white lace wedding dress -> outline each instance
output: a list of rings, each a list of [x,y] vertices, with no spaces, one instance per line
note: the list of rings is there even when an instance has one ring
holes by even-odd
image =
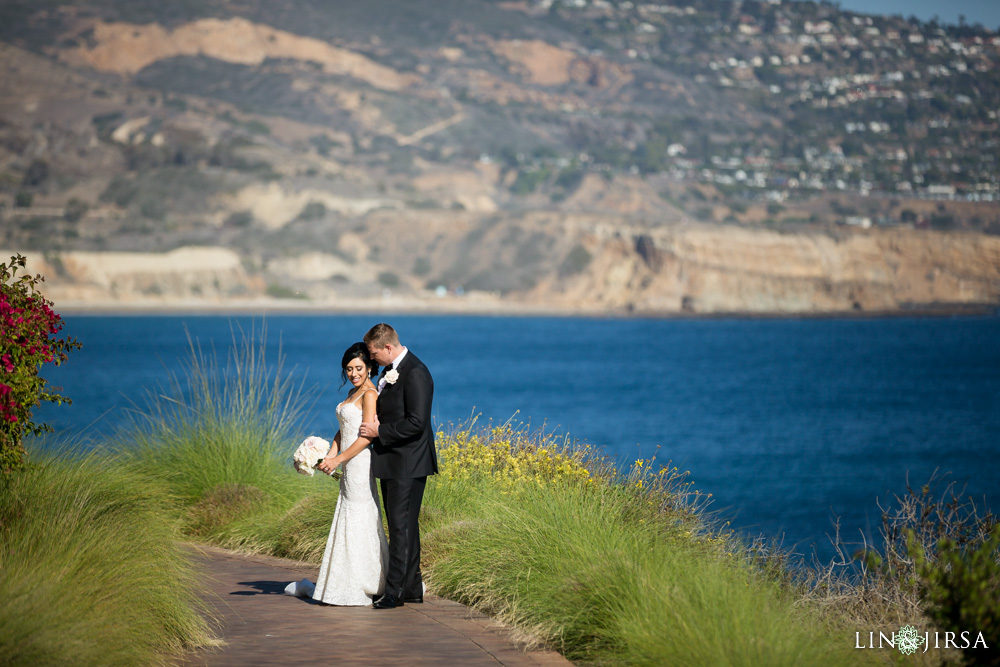
[[[314,600],[333,605],[358,606],[371,604],[373,598],[383,594],[385,579],[385,568],[388,558],[388,548],[378,504],[375,480],[371,470],[371,450],[366,449],[344,464],[344,474],[340,482],[340,493],[315,589],[312,595]],[[336,409],[341,435],[342,449],[346,449],[357,439],[362,419],[362,410],[357,403],[344,401]]]

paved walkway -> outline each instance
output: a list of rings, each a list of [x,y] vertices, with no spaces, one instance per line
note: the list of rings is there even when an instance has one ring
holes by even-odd
[[[214,630],[226,643],[223,647],[203,650],[177,658],[176,665],[366,665],[373,664],[566,667],[573,664],[554,651],[525,652],[515,644],[508,629],[461,604],[428,594],[423,603],[387,610],[375,610],[368,607],[333,607],[282,594],[286,584],[306,577],[314,581],[319,568],[309,564],[261,556],[246,556],[209,546],[192,546],[196,558],[204,564],[208,575],[205,599],[216,609],[221,622]]]

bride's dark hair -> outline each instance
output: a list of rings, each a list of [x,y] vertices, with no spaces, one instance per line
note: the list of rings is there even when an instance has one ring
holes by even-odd
[[[342,372],[342,386],[347,383],[346,367],[349,362],[355,359],[361,359],[369,370],[369,378],[373,377],[377,374],[378,366],[371,358],[366,344],[362,342],[358,342],[351,345],[344,353],[341,364]]]

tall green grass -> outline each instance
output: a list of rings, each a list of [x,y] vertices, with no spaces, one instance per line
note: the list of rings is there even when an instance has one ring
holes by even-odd
[[[30,468],[0,479],[0,665],[70,665],[155,664],[163,655],[209,642],[205,611],[197,595],[200,586],[198,574],[177,541],[179,535],[162,488],[152,481],[133,474],[113,458],[95,454],[75,457],[64,452],[55,454],[33,453]]]
[[[314,400],[314,393],[306,387],[304,378],[297,381],[283,369],[283,357],[270,366],[265,358],[266,331],[234,332],[233,344],[224,363],[192,341],[189,361],[182,375],[173,379],[168,387],[148,393],[143,403],[132,408],[127,425],[115,435],[113,445],[136,471],[162,481],[177,504],[186,531],[190,536],[249,551],[274,551],[274,543],[287,539],[275,533],[286,514],[317,486],[316,481],[295,474],[288,463],[292,448],[303,435],[296,431],[299,418]]]
[[[430,509],[424,541],[428,557],[427,578],[435,592],[468,603],[521,629],[527,639],[555,647],[572,660],[602,664],[671,665],[748,665],[857,664],[860,656],[850,653],[847,638],[829,635],[829,623],[796,604],[794,593],[732,554],[730,544],[692,528],[691,518],[669,517],[634,484],[553,484],[545,488],[531,485],[510,492],[484,478],[429,485],[425,504]],[[461,512],[438,513],[437,507],[463,507]]]

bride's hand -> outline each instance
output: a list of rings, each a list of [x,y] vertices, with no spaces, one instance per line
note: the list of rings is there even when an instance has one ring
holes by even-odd
[[[317,467],[318,469],[327,474],[329,474],[338,467],[334,463],[337,457],[326,457]]]
[[[380,423],[376,414],[373,420],[374,421],[362,423],[359,430],[359,435],[370,440],[378,437]]]

